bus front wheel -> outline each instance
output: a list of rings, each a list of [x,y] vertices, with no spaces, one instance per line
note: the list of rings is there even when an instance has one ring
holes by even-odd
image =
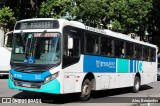
[[[83,82],[81,90],[80,100],[83,101],[85,101],[89,99],[90,98],[91,90],[91,84],[90,80],[86,79],[83,81]]]
[[[140,88],[140,79],[137,75],[134,80],[134,85],[132,89],[132,90],[134,93],[138,93],[138,92]]]

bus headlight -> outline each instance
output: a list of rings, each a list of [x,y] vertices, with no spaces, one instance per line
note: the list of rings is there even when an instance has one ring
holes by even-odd
[[[60,72],[57,72],[53,74],[45,78],[45,79],[44,83],[46,83],[58,77],[59,73]]]
[[[13,79],[13,77],[12,73],[9,72],[9,76],[12,81]]]

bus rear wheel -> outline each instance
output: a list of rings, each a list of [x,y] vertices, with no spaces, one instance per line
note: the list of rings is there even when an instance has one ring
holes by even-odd
[[[140,79],[137,75],[134,80],[134,85],[132,89],[132,90],[134,93],[138,93],[138,92],[140,88]]]
[[[91,94],[91,84],[90,80],[86,79],[83,81],[83,82],[81,90],[80,100],[83,101],[85,101],[89,99]]]

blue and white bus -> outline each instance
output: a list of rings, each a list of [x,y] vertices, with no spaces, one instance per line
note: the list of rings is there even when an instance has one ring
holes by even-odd
[[[126,87],[132,87],[133,92],[139,92],[140,85],[147,84],[153,82],[157,80],[157,46],[147,43],[132,39],[129,36],[108,30],[103,30],[90,27],[86,26],[82,23],[74,21],[70,21],[63,19],[41,18],[36,18],[34,19],[27,19],[19,21],[16,24],[14,30],[13,42],[11,58],[11,66],[9,78],[8,80],[9,88],[19,90],[27,91],[48,93],[55,94],[62,94],[80,92],[80,98],[82,101],[87,100],[90,98],[91,91],[100,90],[119,88]]]

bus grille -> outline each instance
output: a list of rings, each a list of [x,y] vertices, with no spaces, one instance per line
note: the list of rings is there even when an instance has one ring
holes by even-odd
[[[39,89],[41,87],[42,83],[42,82],[37,83],[39,82],[30,82],[18,80],[14,80],[14,85],[17,86],[29,88],[35,88]]]
[[[11,66],[13,70],[21,72],[30,73],[42,73],[49,70],[52,66],[53,67],[54,66],[48,65],[49,66],[45,65],[32,65],[20,64],[16,64],[15,66],[15,64]]]

